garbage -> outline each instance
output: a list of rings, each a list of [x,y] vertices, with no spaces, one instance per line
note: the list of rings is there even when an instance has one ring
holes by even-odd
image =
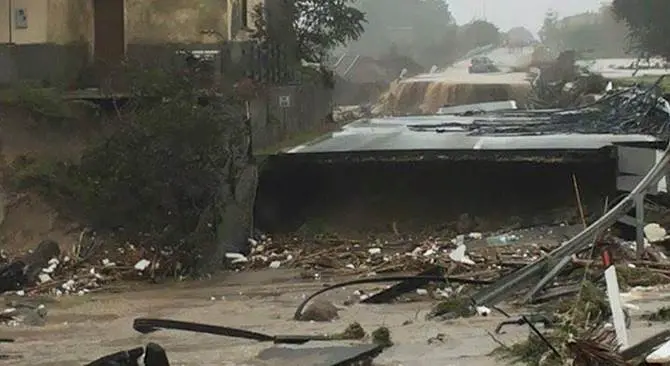
[[[134,268],[139,271],[143,271],[149,267],[151,263],[151,262],[145,259],[143,259],[141,260],[135,264]]]
[[[460,244],[457,248],[450,252],[448,256],[452,261],[463,264],[470,265],[475,265],[476,263],[469,258],[465,253],[466,252],[466,248],[465,244]]]
[[[508,245],[519,240],[519,237],[515,235],[508,235],[507,234],[503,235],[493,236],[486,239],[488,245]]]

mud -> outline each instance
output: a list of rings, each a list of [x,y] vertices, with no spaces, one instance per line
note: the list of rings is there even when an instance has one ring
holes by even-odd
[[[350,322],[357,321],[369,332],[380,326],[387,326],[391,331],[395,346],[382,354],[378,359],[377,365],[501,365],[488,355],[497,345],[488,334],[502,318],[498,315],[446,322],[425,321],[424,316],[430,307],[430,302],[423,302],[389,305],[356,305],[342,308],[339,320],[329,323],[306,323],[291,320],[292,313],[304,295],[339,279],[327,278],[320,281],[301,281],[297,272],[288,270],[276,270],[248,273],[229,274],[211,280],[137,289],[133,292],[62,298],[49,306],[48,324],[43,328],[3,328],[3,337],[15,337],[18,342],[4,347],[3,351],[22,355],[24,358],[5,361],[9,365],[81,365],[105,354],[145,344],[150,341],[164,345],[174,365],[257,365],[255,358],[258,352],[272,345],[215,336],[172,331],[163,331],[145,336],[133,331],[131,324],[134,317],[160,317],[233,326],[275,334],[329,333],[342,331]],[[663,324],[650,326],[640,320],[637,314],[632,333],[633,343],[663,328]],[[659,295],[649,300],[651,294],[626,298],[641,304],[642,309],[653,310],[663,298]],[[499,340],[508,344],[527,334],[527,328],[508,328],[508,333],[498,336]],[[324,295],[324,299],[340,304],[357,289],[350,288]],[[443,342],[429,344],[428,339],[444,333]]]
[[[520,105],[524,105],[530,88],[528,84],[496,84],[492,79],[490,83],[471,83],[470,80],[462,82],[432,80],[428,81],[419,80],[391,84],[389,91],[380,98],[379,112],[384,114],[393,115],[416,114],[435,114],[442,106],[509,100],[516,100]]]

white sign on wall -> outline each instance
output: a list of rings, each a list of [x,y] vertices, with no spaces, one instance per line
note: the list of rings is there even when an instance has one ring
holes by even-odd
[[[16,8],[15,11],[15,28],[20,29],[24,29],[28,28],[28,25],[27,12],[25,8]]]
[[[291,105],[291,100],[289,95],[282,95],[284,96],[279,96],[279,106],[282,108],[289,108]]]

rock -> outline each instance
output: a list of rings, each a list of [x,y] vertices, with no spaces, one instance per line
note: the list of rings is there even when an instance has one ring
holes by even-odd
[[[20,259],[20,262],[25,263],[24,273],[26,282],[24,285],[33,285],[38,279],[38,275],[42,272],[44,268],[49,266],[51,260],[60,256],[60,248],[58,243],[52,240],[44,240],[38,244],[37,248],[27,255]]]
[[[667,235],[667,231],[657,223],[650,223],[643,228],[645,236],[650,243],[659,242],[665,240]]]
[[[306,308],[300,316],[298,320],[301,321],[308,321],[325,322],[332,321],[339,318],[338,313],[339,309],[331,303],[326,301],[320,300],[316,300]]]
[[[43,305],[37,308],[38,309],[20,308],[19,313],[20,320],[24,325],[41,327],[46,324],[46,317],[47,313],[46,309]]]

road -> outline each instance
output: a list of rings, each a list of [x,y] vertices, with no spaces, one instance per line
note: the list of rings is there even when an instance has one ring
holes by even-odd
[[[471,59],[466,59],[456,63],[449,67],[436,73],[430,74],[421,74],[403,81],[404,83],[421,82],[465,83],[468,84],[505,84],[514,85],[519,84],[528,85],[526,73],[520,72],[513,73],[508,71],[513,67],[519,66],[530,61],[530,57],[532,53],[532,48],[525,48],[518,52],[511,52],[506,48],[499,48],[481,55],[490,58],[497,65],[501,68],[502,72],[482,74],[471,74],[467,71]]]
[[[305,295],[341,279],[301,280],[296,270],[279,270],[231,274],[204,282],[193,282],[118,294],[103,294],[80,297],[65,297],[55,304],[49,304],[48,324],[43,328],[3,328],[3,337],[16,337],[16,343],[3,346],[3,353],[22,354],[24,359],[2,361],[8,365],[81,365],[106,354],[143,345],[149,342],[157,342],[166,348],[173,365],[260,365],[254,358],[258,353],[271,345],[223,337],[174,331],[163,331],[148,335],[140,335],[131,328],[133,317],[158,317],[231,326],[275,334],[318,334],[340,332],[351,322],[359,322],[368,333],[382,325],[390,329],[395,346],[383,353],[376,364],[389,366],[460,365],[494,366],[501,364],[488,355],[497,345],[488,334],[502,318],[498,315],[442,322],[423,320],[431,305],[429,301],[390,305],[355,305],[343,308],[340,319],[330,323],[310,323],[293,321],[291,317],[297,305]],[[634,315],[635,320],[630,339],[634,342],[664,329],[663,324],[650,326]],[[323,298],[339,305],[361,287],[327,293]],[[528,333],[525,327],[512,327],[498,339],[508,344]],[[654,302],[643,302],[642,309],[656,309],[663,299],[658,294]],[[444,333],[444,342],[429,344],[428,339]]]
[[[469,59],[463,60],[445,69],[432,74],[422,74],[403,80],[404,83],[421,82],[430,82],[480,84],[507,84],[512,85],[521,84],[528,85],[526,72],[509,72],[512,68],[527,65],[530,61],[533,50],[530,46],[514,52],[506,48],[498,48],[480,55],[488,57],[503,71],[497,73],[479,74],[468,74]],[[628,78],[633,76],[633,70],[625,70],[617,68],[629,65],[636,60],[629,58],[619,59],[600,59],[579,61],[584,65],[588,65],[591,70],[611,79]],[[658,69],[640,70],[636,76],[658,76],[668,73],[668,70]]]

